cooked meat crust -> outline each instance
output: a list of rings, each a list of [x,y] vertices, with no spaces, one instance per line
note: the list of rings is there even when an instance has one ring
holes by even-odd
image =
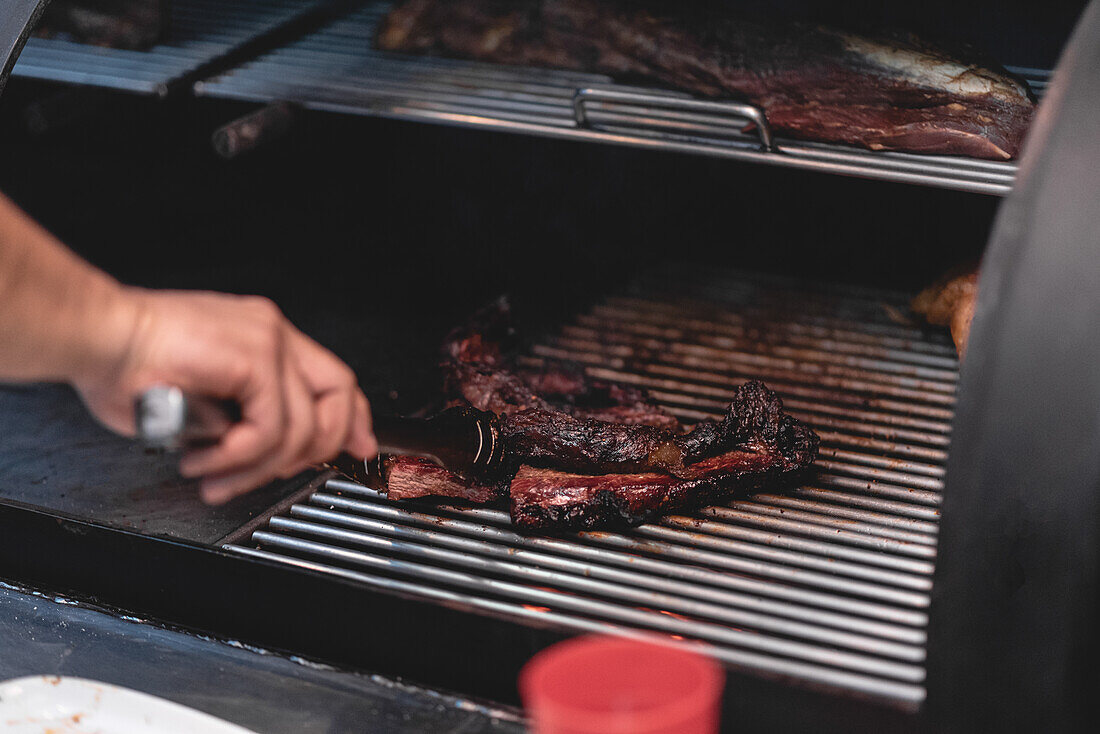
[[[779,464],[804,465],[817,446],[811,431],[783,412],[780,399],[761,382],[751,381],[739,387],[722,420],[701,422],[685,434],[648,426],[615,424],[591,419],[581,420],[563,413],[529,409],[507,417],[501,426],[507,454],[521,458],[528,464],[596,474],[623,472],[656,471],[684,478],[692,476],[696,462],[732,447],[740,447],[774,456]]]
[[[735,16],[725,6],[720,13],[707,12],[706,4],[607,0],[405,0],[391,11],[376,37],[379,48],[406,53],[433,54],[508,64],[606,73],[627,80],[643,80],[701,96],[742,100],[762,106],[774,130],[800,139],[853,144],[871,149],[962,155],[999,160],[1016,157],[1035,108],[1025,85],[968,50],[953,53],[901,32],[864,35],[840,29],[795,23],[774,23]]]
[[[550,469],[522,466],[512,481],[509,492],[511,517],[517,526],[535,529],[588,529],[610,525],[636,525],[672,511],[685,509],[715,501],[735,492],[750,491],[781,477],[783,462],[777,455],[742,451],[732,451],[697,463],[689,478],[657,473],[594,475],[578,475]]]
[[[973,319],[978,289],[978,266],[976,262],[955,268],[916,296],[911,303],[911,307],[915,313],[922,315],[931,324],[949,327],[960,358],[965,357],[971,323]]]
[[[452,333],[444,344],[444,369],[452,403],[465,402],[500,416],[500,434],[507,460],[499,476],[478,484],[421,459],[399,456],[387,462],[388,492],[393,500],[442,495],[480,503],[508,497],[513,523],[523,528],[570,529],[638,523],[673,510],[691,507],[785,478],[809,466],[817,456],[818,436],[785,412],[778,396],[757,380],[739,386],[722,420],[700,422],[686,432],[673,417],[651,403],[643,392],[589,379],[578,366],[552,362],[540,370],[513,371],[498,339],[513,338],[506,302],[498,302]],[[593,415],[624,415],[623,423],[596,419]]]

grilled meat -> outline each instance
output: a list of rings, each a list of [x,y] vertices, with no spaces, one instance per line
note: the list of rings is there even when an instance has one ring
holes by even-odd
[[[432,54],[507,64],[599,72],[627,79],[639,79],[706,97],[741,99],[763,108],[773,128],[794,138],[852,144],[872,149],[962,155],[999,160],[1017,156],[1035,107],[1026,87],[1003,71],[984,64],[970,53],[955,54],[905,34],[861,35],[834,28],[736,18],[724,11],[720,17],[680,3],[632,2],[599,0],[406,0],[390,12],[376,39],[379,48],[407,53]]]
[[[458,398],[500,416],[500,436],[507,460],[499,475],[479,483],[456,475],[425,460],[411,457],[392,457],[386,464],[389,496],[395,500],[441,495],[481,503],[509,497],[513,522],[527,528],[589,528],[605,524],[637,524],[662,513],[699,504],[783,478],[810,465],[816,457],[818,438],[812,431],[783,412],[781,400],[762,383],[753,380],[739,387],[723,419],[703,421],[685,432],[675,419],[653,405],[642,391],[591,379],[578,366],[552,362],[539,370],[510,371],[511,361],[495,338],[512,338],[507,302],[502,301],[479,313],[469,325],[451,333],[444,347],[448,386]],[[594,419],[593,414],[626,416],[626,423]]]
[[[488,364],[455,362],[445,363],[445,382],[448,392],[452,393],[457,404],[468,404],[478,409],[501,415],[506,415],[527,410],[555,411],[554,407],[540,396],[522,379],[516,373]]]
[[[784,413],[778,397],[756,380],[740,386],[722,421],[704,421],[685,434],[649,426],[627,425],[577,419],[567,414],[536,410],[523,411],[502,418],[501,436],[512,465],[495,484],[467,480],[423,459],[399,456],[387,462],[388,495],[395,500],[444,495],[478,503],[509,497],[513,522],[527,528],[589,528],[605,524],[635,524],[672,510],[693,507],[735,492],[752,489],[781,479],[810,465],[816,457],[818,438],[813,432]]]
[[[514,351],[517,341],[509,302],[505,299],[499,299],[474,315],[468,323],[453,330],[446,338],[443,347],[445,388],[454,404],[465,404],[500,415],[509,415],[529,410],[541,411],[551,414],[563,413],[578,418],[657,427],[676,430],[680,427],[676,419],[651,401],[644,391],[591,378],[580,365],[554,360],[546,360],[538,367],[518,368],[510,358],[509,352]]]
[[[636,525],[663,514],[716,501],[736,491],[749,491],[783,476],[785,463],[779,455],[744,451],[731,451],[695,464],[687,478],[658,473],[593,475],[579,475],[548,469],[522,466],[512,481],[509,492],[511,518],[517,526],[528,528],[588,529],[606,525]]]
[[[670,511],[698,506],[735,492],[753,489],[797,472],[811,464],[817,455],[818,436],[785,413],[778,397],[757,380],[740,386],[722,421],[704,421],[685,435],[648,427],[618,425],[540,415],[536,410],[508,417],[502,430],[507,451],[525,462],[511,482],[509,492],[512,521],[527,528],[585,528],[618,523],[637,524]],[[558,471],[563,469],[588,472],[582,475]]]
[[[539,369],[523,369],[518,371],[519,378],[537,394],[575,418],[629,425],[649,426],[674,430],[679,429],[679,421],[651,401],[643,390],[592,378],[578,365],[557,361],[548,361]]]
[[[389,457],[385,463],[388,496],[392,499],[412,499],[431,496],[456,498],[479,504],[489,503],[507,496],[506,492],[495,486],[479,483],[459,476],[423,458],[407,456]]]
[[[168,0],[55,0],[46,7],[41,24],[36,31],[37,35],[47,37],[64,37],[81,43],[132,50],[148,48],[160,40],[167,26],[168,16]]]
[[[910,304],[913,311],[925,317],[930,324],[949,327],[960,358],[965,357],[971,323],[973,319],[978,289],[978,270],[976,264],[969,264],[952,270],[916,296]]]
[[[735,448],[752,451],[771,458],[778,466],[801,467],[812,461],[818,443],[811,431],[783,412],[780,399],[759,381],[751,381],[739,387],[722,421],[702,421],[686,434],[648,426],[625,425],[593,420],[580,420],[564,414],[533,410],[520,412],[503,420],[501,435],[508,455],[519,457],[528,464],[598,474],[622,472],[659,472],[683,478],[694,478],[699,460]]]

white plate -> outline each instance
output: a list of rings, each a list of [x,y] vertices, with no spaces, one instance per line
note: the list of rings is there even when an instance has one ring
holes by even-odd
[[[31,676],[0,683],[0,733],[10,734],[254,734],[245,729],[212,716],[164,699],[101,682],[64,676]]]

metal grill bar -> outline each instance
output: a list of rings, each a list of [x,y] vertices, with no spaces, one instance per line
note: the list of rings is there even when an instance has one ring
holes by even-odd
[[[815,362],[941,381],[952,384],[956,381],[954,360],[941,359],[936,361],[944,367],[926,367],[912,364],[912,355],[894,350],[872,350],[860,345],[847,345],[837,340],[831,340],[825,344],[795,337],[785,344],[777,340],[764,343],[755,340],[742,328],[730,336],[710,334],[696,337],[700,342],[683,349],[709,355],[718,350],[742,349],[753,355],[765,355],[792,360]],[[681,329],[659,329],[645,323],[634,322],[626,324],[610,320],[580,319],[581,325],[565,327],[561,332],[577,340],[605,336],[621,343],[641,337],[657,342],[663,339],[684,340],[689,333]],[[923,358],[924,363],[932,362],[932,358]],[[832,351],[824,351],[821,346],[829,347]],[[608,327],[615,330],[608,333]]]
[[[763,148],[756,136],[743,133],[744,113],[705,113],[686,95],[622,85],[603,75],[521,68],[434,58],[412,57],[375,51],[371,46],[378,23],[390,6],[389,2],[375,2],[309,35],[227,73],[195,84],[195,94],[265,103],[281,99],[315,109],[493,129],[509,132],[685,152],[846,175],[1002,195],[1009,191],[1016,174],[1017,164],[953,157],[874,152],[843,146],[778,139],[774,149]],[[582,88],[607,93],[601,100],[586,99],[579,116],[574,101]],[[1025,78],[1036,89],[1043,88],[1047,74],[1038,70],[1026,70]],[[637,99],[639,94],[651,98],[651,103],[612,100]],[[683,100],[683,109],[676,109],[676,100]]]
[[[875,509],[901,517],[911,517],[925,519],[931,521],[938,521],[939,511],[932,507],[924,507],[903,502],[840,492],[830,489],[817,488],[808,486],[793,490],[792,494],[801,497],[826,500],[837,505],[849,505]]]
[[[770,536],[763,534],[752,536],[749,540],[763,540],[762,544],[678,529],[683,526],[694,528],[696,522],[682,516],[670,516],[658,521],[667,526],[647,525],[632,530],[632,535],[647,541],[630,547],[637,551],[686,558],[697,558],[717,567],[739,569],[743,568],[718,555],[698,556],[687,554],[675,544],[687,545],[689,549],[708,548],[737,555],[765,559],[789,565],[874,581],[881,586],[850,586],[846,588],[853,593],[875,598],[889,598],[899,603],[917,607],[928,606],[928,597],[921,595],[898,595],[883,591],[882,586],[889,585],[912,589],[925,590],[932,588],[930,580],[916,575],[869,567],[807,553],[793,553],[770,542]],[[466,515],[502,526],[510,526],[506,512],[477,509],[462,511]],[[605,532],[586,532],[577,537],[598,543],[614,543],[618,538]],[[782,574],[774,567],[753,566],[754,571],[779,578]],[[800,571],[796,578],[804,583],[807,576]],[[819,585],[828,586],[818,576],[812,580]],[[654,544],[652,540],[668,541]]]
[[[706,365],[710,368],[734,373],[738,370],[770,370],[779,375],[797,375],[791,381],[819,382],[823,376],[856,380],[852,385],[857,391],[867,384],[866,391],[886,390],[891,386],[920,391],[953,394],[955,389],[954,381],[943,379],[941,372],[912,367],[902,367],[878,361],[847,358],[828,358],[824,355],[778,347],[768,347],[765,354],[745,349],[735,340],[701,339],[695,344],[665,344],[655,339],[634,340],[628,335],[615,334],[613,327],[605,331],[590,330],[583,339],[560,336],[552,341],[556,348],[584,353],[593,351],[625,360],[648,357],[650,352],[667,349],[668,360],[685,366]]]
[[[280,516],[272,519],[270,528],[283,534],[304,535],[333,540],[363,548],[380,548],[409,557],[550,585],[573,593],[586,593],[632,604],[644,605],[739,626],[746,626],[791,637],[820,641],[903,660],[919,662],[924,658],[923,650],[917,645],[892,643],[876,638],[888,635],[897,639],[898,630],[825,612],[814,612],[816,624],[810,625],[790,621],[807,615],[806,610],[788,605],[758,601],[742,595],[718,592],[696,587],[691,595],[668,593],[669,584],[645,576],[599,565],[580,564],[553,556],[427,530],[321,511],[311,508],[300,508],[293,515],[338,523],[356,531]],[[267,533],[253,537],[258,543],[275,542],[278,534]],[[852,629],[854,624],[861,634],[832,631],[824,628]],[[699,603],[693,599],[708,598],[715,603]]]
[[[850,564],[794,554],[772,548],[705,536],[698,537],[666,528],[643,526],[626,535],[601,531],[586,532],[577,536],[585,542],[631,552],[685,561],[702,566],[839,592],[844,595],[880,600],[908,608],[928,607],[928,595],[890,588],[896,586],[922,590],[930,589],[930,582],[926,579],[872,569],[866,569]],[[511,527],[506,513],[482,508],[450,508],[442,505],[440,512],[478,520],[497,527]],[[329,488],[358,496],[379,496],[374,491],[361,486],[334,480],[328,483]],[[870,584],[806,570],[794,566],[825,569],[839,575],[873,579],[878,584]],[[771,584],[769,593],[780,596],[784,586]],[[729,553],[713,553],[707,550],[700,550],[704,545]],[[721,583],[717,576],[708,583]],[[921,614],[921,625],[928,620]]]
[[[248,41],[290,21],[320,4],[321,0],[267,0],[260,2],[245,0],[173,0],[170,6],[168,38],[149,49],[140,51],[97,47],[56,38],[30,38],[12,71],[13,76],[121,90],[138,93],[164,95],[173,83],[232,51]]]
[[[808,503],[804,506],[805,510],[790,509],[787,503],[780,501],[778,507],[746,501],[730,502],[726,508],[712,508],[718,517],[735,517],[725,511],[732,510],[747,514],[755,513],[775,518],[784,518],[789,521],[803,521],[823,526],[820,530],[804,530],[808,534],[817,534],[823,537],[837,537],[840,532],[851,533],[862,533],[879,538],[888,538],[907,543],[930,546],[935,546],[935,536],[904,530],[892,529],[877,523],[861,522],[853,518],[851,514],[839,515],[825,507],[826,512],[822,513],[807,511],[820,508]],[[901,552],[927,557],[935,555],[902,546]],[[764,522],[761,520],[742,516],[745,522]],[[845,538],[851,542],[862,544],[852,538]],[[870,547],[883,547],[876,542]]]
[[[381,576],[242,546],[228,545],[226,549],[264,560],[287,564],[348,579],[393,592],[524,621],[540,626],[555,625],[563,629],[579,632],[614,634],[642,639],[653,638],[633,628],[550,611],[543,608],[507,603],[468,594],[451,592],[428,585],[405,582]],[[727,664],[781,679],[799,679],[829,688],[851,691],[913,705],[923,700],[925,693],[921,686],[888,681],[873,677],[837,671],[827,667],[807,664],[701,643],[693,645],[694,650],[711,655]]]
[[[378,491],[336,478],[253,532],[249,553],[330,572],[388,589],[455,604],[528,622],[536,618],[570,630],[599,629],[656,633],[695,644],[740,669],[884,698],[907,707],[923,700],[925,630],[934,565],[957,362],[937,349],[942,337],[895,322],[880,304],[903,310],[907,299],[898,294],[815,287],[802,297],[798,284],[728,272],[693,277],[668,272],[640,281],[629,295],[610,298],[553,337],[532,346],[531,363],[564,356],[584,364],[592,375],[657,388],[653,395],[676,413],[695,419],[721,414],[733,389],[744,379],[772,371],[790,379],[771,381],[790,407],[821,431],[824,442],[816,473],[804,487],[763,492],[692,512],[673,514],[628,531],[593,531],[548,538],[516,532],[503,509],[425,502],[393,502]],[[820,325],[809,326],[801,308],[811,309]]]
[[[541,347],[536,350],[540,355],[566,359],[591,366],[589,373],[597,377],[643,387],[670,390],[680,389],[700,394],[720,397],[729,395],[732,388],[750,378],[762,376],[757,372],[740,372],[730,376],[726,373],[713,373],[658,364],[638,365],[616,364],[614,359],[600,360],[598,355],[572,352]],[[785,395],[791,395],[826,404],[831,403],[867,407],[909,415],[940,419],[946,427],[953,410],[898,400],[866,397],[853,390],[854,384],[829,379],[835,390],[819,390],[809,381],[802,385],[778,379],[768,379],[768,383]],[[935,400],[953,406],[953,399]],[[913,397],[913,392],[900,394],[896,397]],[[615,368],[611,369],[596,365],[615,364]],[[636,372],[627,370],[632,367]]]
[[[485,594],[520,600],[528,603],[545,604],[571,612],[646,628],[652,628],[672,634],[687,635],[710,642],[821,664],[830,665],[898,680],[920,683],[925,674],[920,666],[894,663],[862,655],[847,653],[789,641],[712,623],[685,619],[670,611],[622,606],[586,597],[567,595],[536,586],[529,586],[469,573],[448,570],[439,566],[391,558],[388,552],[419,557],[449,558],[453,557],[415,546],[384,540],[378,543],[369,536],[328,529],[328,537],[339,534],[343,541],[382,549],[388,555],[380,555],[350,550],[340,545],[332,545],[264,531],[257,531],[252,538],[261,546],[289,550],[365,568],[411,575],[442,585],[455,586]],[[570,588],[577,581],[555,573],[537,573],[538,569],[466,558],[469,564],[486,573],[503,574],[523,568],[529,577]],[[670,598],[647,594],[632,595],[622,591],[617,595],[643,604],[651,595],[656,603],[671,603]],[[611,586],[598,586],[597,591],[607,591]]]
[[[916,627],[922,626],[928,621],[924,613],[901,611],[895,608],[781,585],[762,583],[751,578],[729,574],[719,574],[702,568],[643,557],[630,553],[603,549],[557,539],[522,535],[505,528],[471,522],[458,518],[447,518],[408,511],[382,502],[363,501],[326,493],[318,493],[310,499],[311,504],[428,528],[441,528],[472,538],[485,538],[519,547],[536,549],[632,569],[641,569],[660,577],[690,581],[707,586],[677,585],[677,592],[689,595],[701,594],[701,598],[716,599],[708,587],[719,586],[756,595],[740,597],[764,604],[760,597],[772,597],[879,619]],[[353,524],[358,521],[344,513],[331,512],[300,505],[291,510],[291,515],[324,518],[338,524]],[[896,626],[883,625],[873,629],[877,634],[918,644],[924,640],[923,631],[902,629]],[[848,621],[855,617],[833,617],[831,624],[841,627],[864,624],[864,620]],[[806,616],[803,606],[786,605],[787,615],[802,618]],[[358,494],[349,486],[344,490]],[[373,499],[380,500],[383,496],[375,494]]]
[[[828,564],[837,558],[860,564],[860,568],[877,566],[911,574],[931,574],[932,563],[916,561],[887,553],[900,553],[902,549],[898,544],[888,544],[883,540],[880,554],[839,544],[850,543],[869,545],[869,539],[837,531],[837,543],[829,543],[798,537],[804,535],[817,535],[812,525],[755,518],[746,513],[725,512],[723,508],[707,508],[700,511],[702,517],[711,517],[720,520],[742,521],[744,525],[703,519],[698,516],[669,515],[660,519],[657,523],[670,527],[693,530],[696,537],[704,534],[740,540],[797,552],[808,557],[822,556]],[[789,531],[775,533],[744,527],[750,523],[764,526],[768,530]],[[694,537],[694,542],[701,543],[700,538]]]

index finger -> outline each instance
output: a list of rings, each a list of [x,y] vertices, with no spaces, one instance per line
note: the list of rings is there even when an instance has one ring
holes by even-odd
[[[288,340],[302,374],[311,390],[318,395],[333,390],[357,387],[358,383],[354,372],[335,354],[296,328],[290,328]]]
[[[215,445],[187,451],[180,460],[179,469],[181,474],[190,477],[225,473],[255,464],[279,445],[286,420],[285,403],[278,374],[272,374],[265,376],[257,375],[238,397],[241,404],[241,420],[231,426]]]

